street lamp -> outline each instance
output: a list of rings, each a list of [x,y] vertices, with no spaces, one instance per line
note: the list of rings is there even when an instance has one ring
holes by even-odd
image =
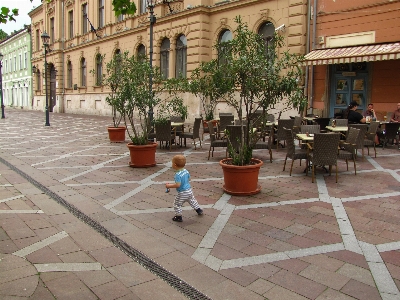
[[[149,55],[150,70],[151,70],[149,77],[149,91],[152,98],[153,96],[152,88],[153,84],[153,76],[152,72],[153,66],[153,27],[156,22],[156,17],[154,14],[154,9],[156,2],[156,0],[147,0],[147,4],[149,9],[150,15],[149,20],[150,18],[150,36]],[[153,118],[153,114],[154,114],[152,105],[151,107],[150,105],[148,114],[149,116],[149,120],[150,124],[152,124]]]
[[[44,66],[45,70],[45,90],[46,100],[45,113],[46,121],[45,126],[50,126],[49,119],[49,106],[48,99],[47,80],[47,56],[46,56],[48,51],[47,49],[49,46],[50,37],[45,31],[41,36],[42,42],[45,49],[45,62]]]
[[[2,79],[2,63],[3,55],[0,51],[0,88],[1,104],[1,118],[3,119],[5,118],[4,109],[3,96]]]

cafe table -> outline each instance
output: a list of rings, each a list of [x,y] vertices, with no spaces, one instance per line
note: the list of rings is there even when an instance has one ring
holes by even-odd
[[[300,140],[307,142],[310,142],[314,140],[314,134],[307,134],[309,135],[300,133],[295,135],[297,136],[296,137]]]
[[[348,130],[348,126],[335,126],[337,127],[330,126],[326,126],[326,129],[331,131],[334,132],[347,132]]]

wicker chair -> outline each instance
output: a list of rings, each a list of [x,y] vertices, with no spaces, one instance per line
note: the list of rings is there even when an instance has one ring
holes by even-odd
[[[171,134],[171,122],[169,119],[167,122],[163,123],[156,123],[155,126],[155,132],[156,140],[161,143],[160,144],[160,148],[162,147],[162,143],[166,141],[166,148],[169,144],[169,150],[171,150],[171,146],[172,142],[176,140],[176,135],[174,131]]]
[[[350,127],[345,141],[340,141],[339,145],[340,149],[338,154],[338,158],[341,159],[345,159],[347,167],[347,172],[348,170],[348,160],[351,159],[353,160],[355,176],[356,174],[356,165],[355,161],[356,155],[356,147],[357,147],[356,143],[360,132],[360,129],[355,129],[357,128]]]
[[[367,131],[368,127],[368,125],[366,124],[349,124],[349,127],[360,129],[360,131],[357,140],[357,149],[361,149],[362,151],[362,158],[364,158],[364,145],[365,135]]]
[[[220,120],[218,126],[217,124],[218,132],[218,137],[219,137],[223,136],[227,125],[232,125],[234,121],[234,117],[231,113],[231,115],[220,115]]]
[[[284,133],[285,133],[287,148],[287,152],[284,163],[283,170],[284,171],[286,170],[285,169],[287,158],[289,158],[292,160],[291,165],[290,172],[290,176],[291,176],[294,160],[299,159],[300,159],[300,167],[301,165],[301,160],[304,159],[306,160],[306,166],[308,165],[307,162],[307,151],[305,150],[296,149],[293,137],[292,130],[290,129],[283,128]]]
[[[313,145],[308,144],[308,149],[313,151],[309,151],[308,156],[308,163],[312,165],[312,182],[314,182],[315,170],[315,166],[318,165],[320,166],[329,165],[329,175],[331,175],[332,164],[336,166],[336,184],[338,180],[337,160],[338,158],[338,147],[340,139],[340,134],[332,133],[320,133],[314,135]]]
[[[178,116],[171,116],[170,118],[171,122],[182,123],[184,123],[184,119],[183,121],[182,117]],[[180,136],[183,131],[183,127],[180,126],[175,128],[175,132],[176,136]]]
[[[348,126],[348,119],[335,119],[336,121],[336,126],[340,127],[344,126],[342,127]]]
[[[199,139],[200,145],[200,147],[202,147],[201,143],[200,134],[200,125],[202,121],[202,118],[195,118],[195,121],[193,127],[193,128],[192,132],[189,126],[189,132],[181,132],[179,136],[181,146],[182,144],[182,139],[184,139],[184,144],[186,148],[186,138],[189,138],[193,140],[193,143],[196,151],[196,139]]]
[[[320,125],[301,125],[301,133],[307,133],[307,132],[311,134],[320,133]]]
[[[387,144],[388,140],[392,139],[392,140],[396,139],[396,137],[398,134],[399,129],[400,125],[399,123],[386,123],[385,126],[384,137],[383,148],[388,145]],[[398,143],[399,145],[399,141],[397,141]]]
[[[313,123],[316,125],[320,125],[320,128],[321,132],[326,132],[326,126],[328,126],[330,122],[331,119],[329,118],[318,118],[313,121]]]
[[[271,122],[271,123],[275,122],[275,116],[272,114],[268,114],[266,117],[267,122]]]
[[[216,131],[215,131],[211,121],[207,123],[210,131],[210,147],[208,157],[208,161],[210,158],[211,148],[212,150],[212,155],[213,157],[214,148],[217,147],[227,147],[227,143],[228,144],[226,139],[222,140],[216,138]],[[227,158],[227,155],[226,156]]]
[[[272,149],[274,133],[274,129],[273,126],[271,126],[267,141],[263,141],[265,140],[265,136],[263,136],[263,140],[257,141],[257,143],[255,144],[253,149],[268,149],[270,157],[270,161],[272,164]]]
[[[379,126],[379,122],[372,121],[374,122],[370,122],[369,127],[364,140],[364,146],[368,147],[367,148],[368,154],[369,156],[369,147],[373,146],[375,154],[375,159],[376,157],[376,152],[375,137]]]
[[[292,132],[294,134],[300,133],[300,129],[302,124],[302,120],[304,120],[299,116],[295,116],[294,118],[294,122]]]
[[[277,145],[277,151],[279,147],[279,141],[284,140],[285,142],[286,138],[286,135],[283,129],[284,128],[288,129],[292,129],[294,124],[294,119],[279,119],[278,121],[278,125],[277,132],[275,135],[275,137]]]
[[[206,133],[210,133],[208,126],[208,122],[207,121],[203,121],[203,126],[202,139],[204,142],[204,134]],[[217,127],[215,126],[213,126],[215,132],[217,129]],[[205,122],[207,125],[207,127],[204,127]]]

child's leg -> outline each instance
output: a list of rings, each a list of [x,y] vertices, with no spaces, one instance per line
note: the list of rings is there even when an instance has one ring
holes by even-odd
[[[184,191],[186,200],[190,205],[192,208],[196,210],[200,208],[200,207],[196,199],[195,198],[191,189]]]
[[[177,216],[181,216],[182,214],[182,206],[185,201],[185,198],[182,197],[181,192],[178,192],[178,193],[175,199],[174,203],[174,207],[175,213]]]

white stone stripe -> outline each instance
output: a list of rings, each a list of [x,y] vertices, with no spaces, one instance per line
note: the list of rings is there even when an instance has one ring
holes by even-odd
[[[99,164],[92,166],[91,169],[87,170],[77,174],[59,180],[60,182],[64,182],[75,178],[89,173],[94,171],[103,167],[104,164],[110,163],[123,158],[127,156],[127,155],[123,156],[120,156],[113,159],[108,160]],[[46,163],[49,161],[45,162],[39,164]],[[67,158],[70,155],[66,155]],[[92,149],[88,149],[86,150],[90,150]],[[95,148],[97,147],[92,147]]]
[[[294,204],[300,204],[307,203],[318,202],[321,200],[318,198],[311,198],[307,199],[291,200],[276,202],[265,203],[259,204],[254,204],[237,206],[235,209],[236,210],[248,209],[261,208],[287,205]]]
[[[25,197],[24,195],[19,195],[17,196],[11,197],[4,199],[0,200],[0,203],[2,203],[13,200]]]
[[[333,244],[314,247],[282,252],[268,254],[250,257],[241,258],[222,261],[221,269],[227,269],[240,267],[259,264],[272,262],[307,256],[320,254],[337,251],[344,250],[344,247],[342,243],[336,243],[338,244]]]
[[[64,238],[68,236],[68,234],[64,231],[62,231],[41,241],[35,243],[31,245],[17,251],[12,254],[20,257],[24,257],[29,254],[34,252],[47,246]]]
[[[339,198],[337,199],[341,199],[342,202],[347,202],[363,200],[374,199],[386,197],[400,196],[400,192],[391,192],[391,193],[373,194],[360,196],[344,198]],[[332,199],[334,199],[333,196]]]
[[[113,208],[111,208],[110,211],[118,215],[127,215],[131,214],[135,215],[142,214],[149,214],[165,212],[174,212],[174,208],[165,208],[151,209],[139,210],[141,209],[136,210],[124,211],[119,211]],[[185,206],[181,209],[186,211],[193,210],[193,208],[189,206]],[[201,205],[201,208],[213,208],[213,205],[211,204],[207,204],[209,205]]]
[[[104,269],[100,263],[96,262],[97,263],[58,263],[38,264],[34,264],[38,272],[66,272],[87,271],[93,271],[100,270]]]
[[[398,171],[392,170],[386,170],[387,172],[393,176],[396,180],[400,182],[400,173],[399,175]]]
[[[219,200],[213,205],[213,208],[219,210],[223,210],[223,209],[231,198],[231,195],[224,193],[223,193]]]
[[[191,257],[197,261],[203,264],[204,264],[212,249],[198,248],[197,248]]]
[[[5,185],[0,185],[0,187],[11,187],[14,185],[10,184],[3,184]]]
[[[234,210],[234,205],[227,204],[215,220],[213,224],[212,224],[200,243],[198,247],[201,248],[207,248],[211,249],[214,245],[219,236],[229,219],[231,215]]]
[[[0,214],[41,214],[44,212],[41,210],[0,210]]]
[[[376,245],[376,249],[377,248],[379,252],[384,252],[396,250],[400,250],[400,242],[390,242],[392,243],[388,243]]]
[[[377,162],[371,157],[369,156],[365,156],[368,161],[369,162],[370,162],[373,167],[374,167],[379,171],[384,171],[384,168]]]
[[[57,233],[54,235],[50,236],[39,242],[33,244],[15,252],[13,254],[20,257],[24,257],[51,244],[52,244],[68,236],[68,235],[69,234],[64,231],[60,231],[62,232]]]
[[[142,185],[139,186],[133,190],[122,196],[116,199],[110,203],[103,206],[107,209],[110,209],[123,202],[132,196],[133,196],[143,190],[150,186],[152,184],[151,182],[147,182]]]
[[[372,275],[375,281],[377,287],[380,293],[383,293],[395,295],[400,295],[399,291],[391,275],[381,257],[377,249],[374,245],[359,241],[359,243],[364,254],[366,260],[368,264]]]

